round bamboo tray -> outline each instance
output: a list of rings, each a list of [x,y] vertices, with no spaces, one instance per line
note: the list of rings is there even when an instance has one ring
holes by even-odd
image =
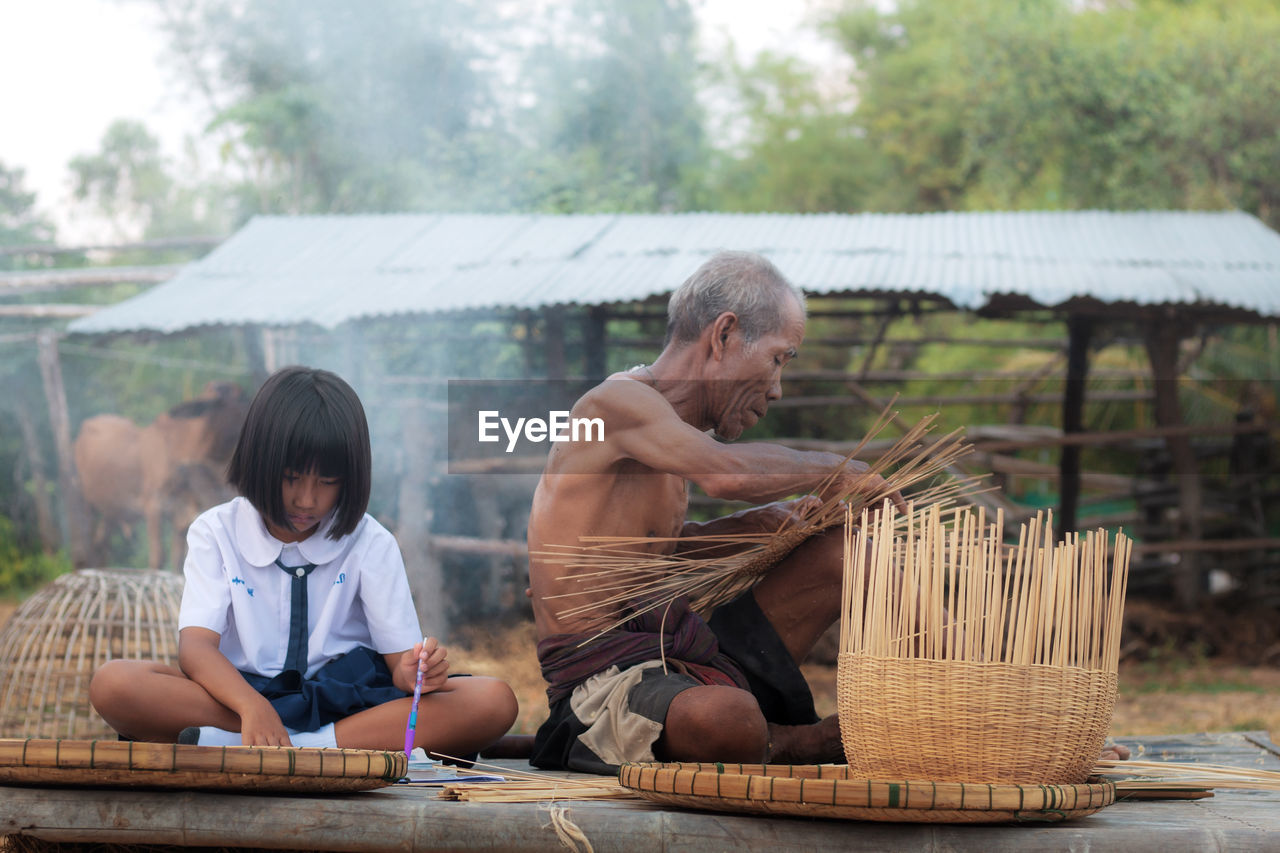
[[[929,779],[941,782],[1076,785],[1085,782],[1098,757],[1110,725],[1117,689],[1116,673],[1103,670],[993,662],[882,658],[846,652],[838,657],[837,706],[843,745],[851,774],[861,778],[892,779]]]
[[[182,574],[140,569],[86,569],[63,575],[40,589],[19,607],[0,632],[0,737],[85,738],[115,735],[89,704],[88,685],[94,671],[109,659],[136,658],[175,664],[177,652],[177,622],[183,583]]]
[[[405,775],[408,760],[403,752],[283,747],[206,746],[110,741],[33,739],[0,739],[0,783],[37,786],[112,786],[218,790],[246,790],[266,792],[337,792],[367,790],[393,784]]]
[[[705,810],[896,822],[963,823],[1055,822],[1091,814],[1115,801],[1115,785],[1109,782],[1074,785],[1016,785],[957,783],[926,781],[877,781],[861,778],[845,765],[747,765],[679,763],[631,763],[620,767],[620,783],[646,798],[664,804]]]

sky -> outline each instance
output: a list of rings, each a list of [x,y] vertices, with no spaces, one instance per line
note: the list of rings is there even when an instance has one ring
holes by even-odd
[[[198,134],[207,117],[183,98],[180,87],[161,58],[166,45],[157,25],[157,12],[151,4],[123,0],[1,0],[0,5],[0,133],[0,164],[25,169],[25,188],[37,193],[37,208],[57,225],[60,243],[109,239],[104,227],[73,208],[68,162],[75,156],[95,152],[107,127],[117,118],[139,119],[160,138],[166,156],[179,160],[186,137]],[[713,56],[730,38],[741,55],[749,56],[765,48],[791,53],[807,42],[800,25],[819,0],[692,0],[698,12],[706,51]]]

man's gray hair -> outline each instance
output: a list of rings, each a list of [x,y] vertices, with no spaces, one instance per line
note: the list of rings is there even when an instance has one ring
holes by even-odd
[[[672,295],[669,302],[666,342],[690,343],[697,340],[703,330],[724,312],[732,312],[737,316],[745,342],[750,345],[763,335],[778,329],[783,321],[785,301],[792,295],[804,311],[805,302],[803,292],[791,284],[769,260],[756,253],[741,251],[723,251],[714,255],[699,267]]]

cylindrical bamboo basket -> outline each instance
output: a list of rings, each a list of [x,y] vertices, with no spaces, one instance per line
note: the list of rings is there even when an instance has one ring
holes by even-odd
[[[0,632],[0,737],[83,738],[114,736],[113,732],[89,704],[88,685],[94,671],[109,659],[136,658],[174,663],[177,655],[177,621],[183,583],[181,574],[141,569],[85,569],[56,578],[24,602]]]
[[[1115,703],[1121,627],[1130,541],[1117,533],[1113,549],[1105,530],[1054,538],[1051,521],[1038,516],[1020,527],[1016,546],[1006,543],[1002,514],[987,525],[984,510],[960,507],[943,515],[940,507],[912,508],[900,520],[889,505],[873,520],[864,512],[860,525],[846,525],[844,594],[837,679],[837,707],[845,755],[852,774],[871,779],[916,778],[959,783],[1078,784],[1085,782],[1104,744]]]
[[[838,714],[846,757],[852,777],[876,779],[927,779],[942,782],[1036,784],[1083,784],[1104,745],[1117,693],[1117,674],[1104,670],[991,662],[881,658],[848,652],[839,654],[837,678]]]

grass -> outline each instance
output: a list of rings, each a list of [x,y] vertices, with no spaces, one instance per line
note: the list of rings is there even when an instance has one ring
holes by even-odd
[[[1280,669],[1242,666],[1189,654],[1186,661],[1170,656],[1161,664],[1121,662],[1118,695],[1111,733],[1117,737],[1192,733],[1206,731],[1267,731],[1280,738]],[[519,623],[493,632],[472,632],[449,650],[454,670],[499,676],[511,684],[521,705],[515,731],[532,734],[546,714],[545,687],[537,666],[535,650],[536,640],[532,623]],[[835,666],[807,662],[802,668],[812,688],[818,713],[824,716],[835,711]]]

